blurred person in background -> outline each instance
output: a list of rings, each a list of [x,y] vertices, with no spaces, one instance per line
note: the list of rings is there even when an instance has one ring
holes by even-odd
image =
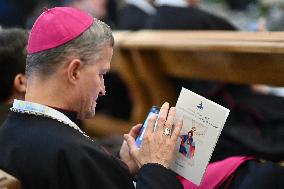
[[[94,17],[99,19],[105,22],[113,28],[114,26],[115,28],[115,21],[111,20],[109,16],[109,9],[115,11],[115,5],[116,7],[115,1],[111,0],[71,0],[73,1],[68,0],[64,5],[65,6],[69,6],[78,8],[90,14]],[[110,9],[109,5],[113,6],[112,9]],[[111,14],[112,15],[114,12],[111,13]]]
[[[106,17],[107,15],[107,4],[108,0],[73,0],[70,4],[70,6],[78,8],[84,11],[89,13],[90,14],[94,17],[100,19],[102,19]]]
[[[58,6],[69,6],[77,8],[89,13],[90,14],[94,17],[99,19],[105,22],[113,28],[115,28],[116,20],[115,21],[116,15],[116,0],[45,0],[47,1],[42,1],[35,3],[36,8],[35,9],[30,16],[27,21],[26,28],[32,28],[36,18],[41,14],[42,10],[46,7],[46,8]],[[108,12],[111,11],[113,12]]]
[[[38,1],[34,0],[24,0],[26,1],[20,0],[0,0],[0,24],[4,27],[18,27],[25,28],[27,19],[32,13],[36,7]]]
[[[156,14],[152,15],[149,19],[147,23],[147,28],[152,29],[161,29],[192,30],[237,30],[231,23],[224,19],[202,10],[198,8],[200,0],[155,0]]]
[[[25,95],[26,88],[25,65],[27,52],[26,54],[26,48],[28,37],[28,32],[25,30],[17,28],[13,28],[7,29],[0,30],[0,126],[3,122],[7,116],[10,111],[9,109],[12,103],[15,98],[23,100]]]
[[[144,29],[146,23],[150,16],[155,14],[156,12],[155,8],[153,5],[153,1],[155,0],[125,0],[126,4],[121,9],[119,12],[118,17],[118,29],[125,30],[137,30]]]

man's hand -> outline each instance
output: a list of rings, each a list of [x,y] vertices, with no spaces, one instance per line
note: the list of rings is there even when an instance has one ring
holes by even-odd
[[[130,172],[133,176],[136,175],[139,169],[139,168],[136,162],[132,157],[130,154],[130,151],[128,146],[126,140],[124,140],[119,154],[121,159],[128,167]],[[141,124],[137,124],[139,125],[134,126],[130,131],[128,135],[129,135],[135,139],[138,136],[139,132],[140,129],[142,125]]]
[[[156,128],[154,131],[154,127],[157,117],[157,116],[150,117],[146,130],[144,134],[142,144],[140,149],[138,149],[135,143],[135,139],[130,135],[123,135],[126,141],[130,150],[130,154],[137,164],[139,168],[145,164],[150,163],[157,163],[167,168],[170,166],[179,134],[182,127],[182,121],[177,121],[176,125],[173,128],[173,123],[176,111],[175,107],[169,108],[169,103],[164,103],[160,111]],[[168,133],[168,130],[172,130],[171,134]]]

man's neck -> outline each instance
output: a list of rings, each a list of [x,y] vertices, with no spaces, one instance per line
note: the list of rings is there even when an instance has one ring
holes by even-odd
[[[61,109],[73,111],[77,111],[76,107],[74,107],[75,104],[73,99],[72,94],[67,86],[63,87],[59,83],[55,83],[52,81],[37,81],[33,80],[32,84],[28,82],[26,94],[25,99],[27,101],[33,102],[52,107],[60,108]]]
[[[34,93],[30,94],[26,94],[25,100],[27,101],[36,103],[49,106],[52,107],[54,107],[62,109],[69,109],[69,107],[62,101],[57,100],[56,98],[52,98],[52,96],[44,94],[40,94],[42,95],[40,96]]]

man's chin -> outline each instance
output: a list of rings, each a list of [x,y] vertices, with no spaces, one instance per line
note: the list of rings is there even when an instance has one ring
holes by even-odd
[[[89,119],[94,117],[95,115],[95,111],[91,111],[93,112],[89,112],[85,114],[84,119]]]
[[[78,115],[77,119],[78,118],[80,120],[90,119],[94,117],[95,115],[95,111],[93,112],[88,112],[83,115]]]

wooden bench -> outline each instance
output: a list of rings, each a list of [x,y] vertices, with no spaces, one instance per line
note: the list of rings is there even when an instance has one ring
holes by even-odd
[[[174,91],[174,86],[171,85],[168,79],[170,77],[189,79],[202,79],[220,81],[243,84],[265,84],[277,86],[284,86],[284,32],[260,32],[256,33],[248,32],[200,31],[139,31],[135,32],[120,33],[120,37],[115,49],[115,56],[113,60],[114,70],[118,72],[124,80],[130,91],[133,98],[133,106],[130,123],[135,123],[142,122],[149,109],[152,105],[156,105],[160,106],[164,101],[168,101],[174,106],[177,99],[177,95]],[[122,130],[115,129],[120,133],[129,129],[130,125],[122,127],[118,126]]]

